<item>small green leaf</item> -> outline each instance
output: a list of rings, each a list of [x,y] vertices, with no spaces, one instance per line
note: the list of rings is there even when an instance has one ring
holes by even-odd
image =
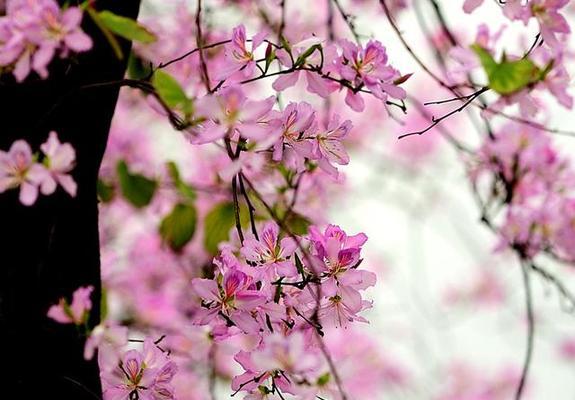
[[[307,234],[309,227],[312,223],[307,218],[299,214],[292,212],[290,214],[285,222],[287,226],[291,232],[297,235],[302,235]]]
[[[133,205],[138,208],[146,207],[151,201],[157,187],[157,182],[142,175],[138,174],[134,174],[130,172],[125,161],[122,160],[117,163],[117,172],[120,184],[120,188],[123,196]]]
[[[317,385],[321,387],[321,386],[325,386],[330,380],[330,374],[331,373],[327,372],[326,373],[318,377],[317,381]]]
[[[133,52],[129,56],[127,70],[129,78],[137,80],[143,80],[148,79],[151,75],[152,70],[150,64],[139,57]]]
[[[508,61],[504,53],[501,63],[496,62],[489,53],[488,51],[475,44],[472,48],[478,56],[487,75],[489,83],[489,87],[500,95],[511,95],[525,88],[530,85],[538,82],[546,76],[532,61],[527,58],[517,59],[519,60]]]
[[[317,50],[321,50],[321,45],[317,44],[316,44],[307,49],[306,51],[299,56],[294,65],[294,68],[296,68],[304,64],[305,64],[307,58]]]
[[[227,241],[230,230],[235,226],[235,215],[234,204],[231,202],[225,202],[217,205],[209,211],[205,218],[204,225],[204,248],[211,254],[216,254],[218,251],[218,245],[222,242]],[[247,227],[249,223],[249,215],[246,209],[242,207],[240,210],[240,220],[243,227]]]
[[[152,78],[152,83],[157,92],[160,97],[168,107],[181,109],[187,116],[191,115],[193,110],[192,106],[193,106],[192,102],[186,95],[178,81],[169,74],[161,70],[156,70]]]
[[[104,26],[112,32],[119,36],[129,40],[145,43],[152,43],[156,41],[156,36],[145,27],[134,20],[123,16],[118,15],[106,10],[105,10],[98,13],[99,19]]]
[[[101,291],[100,308],[100,319],[101,321],[105,321],[108,315],[108,300],[107,291],[105,287],[102,287]]]
[[[497,66],[496,62],[488,51],[477,44],[473,44],[471,47],[473,51],[477,54],[484,69],[488,76]]]
[[[116,57],[121,61],[124,57],[122,49],[117,39],[104,23],[100,17],[100,15],[92,6],[87,6],[86,10],[93,21],[103,34],[113,50]]]
[[[187,199],[193,201],[196,199],[196,193],[193,187],[185,183],[181,178],[179,170],[177,166],[173,161],[169,161],[166,165],[168,169],[168,172],[173,182],[175,187],[179,192],[183,196]]]
[[[100,201],[104,203],[108,203],[108,202],[112,201],[115,195],[115,189],[113,185],[113,184],[106,182],[102,179],[98,179],[97,182],[97,194]]]
[[[161,222],[159,229],[160,234],[163,240],[175,251],[180,251],[192,238],[195,232],[197,220],[197,211],[193,205],[180,203],[175,206],[171,212]]]

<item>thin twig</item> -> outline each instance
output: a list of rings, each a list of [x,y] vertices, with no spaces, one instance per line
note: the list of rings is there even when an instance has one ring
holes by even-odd
[[[203,46],[199,46],[187,52],[180,56],[166,62],[160,63],[157,67],[158,69],[162,69],[167,67],[186,58],[195,53],[201,50],[205,50],[224,45],[230,43],[231,41],[230,39],[222,41],[217,42],[207,45]]]
[[[403,134],[398,137],[400,139],[411,136],[416,135],[421,135],[426,132],[430,130],[444,120],[452,116],[453,115],[462,111],[478,97],[489,89],[488,87],[485,87],[480,90],[476,92],[466,101],[459,107],[438,118],[432,117],[432,123],[427,127],[419,131]]]
[[[527,315],[527,320],[528,324],[527,329],[527,346],[526,353],[521,376],[514,398],[516,400],[520,400],[524,391],[525,386],[532,358],[534,345],[534,333],[535,325],[534,321],[533,304],[531,287],[528,266],[523,259],[521,265],[525,295],[525,300]]]
[[[202,79],[205,85],[209,94],[211,91],[210,80],[207,67],[206,61],[204,56],[203,45],[202,31],[201,22],[202,0],[198,0],[195,22],[196,26],[196,44],[199,51],[199,55],[202,72]]]
[[[344,21],[348,27],[355,40],[358,44],[360,43],[360,39],[359,35],[356,30],[355,23],[354,25],[353,17],[344,10],[339,0],[332,0],[338,10],[339,13]]]
[[[251,229],[254,236],[257,241],[259,238],[256,226],[255,219],[255,208],[252,203],[246,190],[243,179],[242,175],[238,175],[239,179],[240,189],[245,200],[249,211]]]

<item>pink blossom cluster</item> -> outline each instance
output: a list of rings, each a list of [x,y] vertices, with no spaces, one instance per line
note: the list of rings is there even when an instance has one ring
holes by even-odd
[[[544,250],[571,261],[575,260],[575,253],[572,245],[575,241],[575,202],[572,189],[575,182],[575,174],[568,160],[560,155],[554,146],[548,134],[534,127],[522,124],[507,124],[492,139],[488,139],[479,150],[477,154],[479,163],[472,172],[472,176],[476,181],[486,176],[491,178],[493,200],[505,206],[505,220],[500,229],[502,244],[510,246],[520,251],[526,257],[532,257]]]
[[[322,360],[319,340],[325,328],[332,327],[344,328],[354,321],[367,322],[359,313],[371,307],[371,303],[363,299],[361,291],[375,284],[375,274],[359,269],[361,248],[367,239],[364,234],[349,236],[337,226],[329,225],[324,232],[312,226],[307,240],[311,253],[301,253],[302,238],[288,236],[280,238],[278,225],[270,221],[264,225],[260,237],[246,239],[236,255],[232,247],[225,247],[214,261],[216,265],[215,276],[211,279],[197,278],[192,281],[192,287],[200,302],[193,318],[194,324],[210,326],[217,340],[222,340],[241,334],[256,337],[259,344],[249,353],[241,351],[235,357],[245,370],[244,374],[235,377],[232,382],[232,390],[249,392],[254,399],[277,391],[295,394],[306,392],[311,398],[328,383],[329,371]]]
[[[0,194],[7,190],[20,187],[20,203],[29,206],[35,203],[39,191],[44,195],[49,195],[55,192],[58,184],[74,198],[76,194],[77,186],[70,173],[75,165],[75,150],[69,143],[60,143],[56,132],[51,131],[47,141],[40,146],[43,156],[42,163],[38,162],[38,156],[32,153],[30,145],[23,140],[14,141],[8,152],[0,151]]]
[[[47,316],[59,323],[66,324],[73,324],[84,329],[87,339],[85,343],[84,356],[86,360],[93,358],[95,351],[99,350],[104,400],[134,399],[165,400],[174,399],[174,389],[170,382],[177,371],[177,366],[153,340],[148,337],[143,341],[143,351],[132,349],[126,349],[128,341],[128,328],[105,322],[90,330],[88,323],[92,307],[91,296],[94,290],[93,286],[79,287],[74,293],[70,303],[64,298],[60,299],[59,303],[50,307]]]
[[[79,53],[89,50],[92,46],[92,40],[81,30],[82,10],[78,7],[69,7],[62,10],[55,0],[7,0],[6,15],[0,18],[0,67],[10,69],[18,82],[23,81],[33,70],[42,78],[48,77],[48,67],[54,57],[58,55],[62,58],[68,57],[71,52]]]
[[[281,111],[272,110],[276,99],[272,97],[259,101],[249,100],[240,86],[229,86],[212,95],[208,95],[197,101],[196,112],[200,117],[200,122],[190,130],[190,140],[197,145],[225,138],[235,141],[249,140],[247,147],[259,152],[271,150],[273,161],[282,162],[288,167],[300,172],[304,170],[306,161],[316,161],[318,166],[336,178],[338,174],[334,164],[344,165],[349,163],[349,157],[342,142],[347,136],[352,127],[351,120],[341,122],[338,114],[334,114],[325,127],[316,117],[316,112],[308,102],[290,103]]]
[[[146,338],[143,342],[143,350],[132,349],[125,351],[121,356],[117,364],[110,365],[106,364],[101,373],[105,400],[133,399],[152,400],[166,400],[175,399],[174,388],[171,382],[178,370],[176,363],[169,358],[152,339]]]
[[[332,43],[327,44],[318,37],[312,36],[291,44],[287,42],[281,46],[268,42],[265,61],[268,63],[275,58],[284,69],[278,72],[279,76],[273,84],[273,88],[279,92],[295,85],[303,75],[307,83],[307,89],[310,93],[326,98],[336,90],[346,89],[346,104],[355,111],[362,112],[366,106],[360,93],[366,92],[385,102],[389,97],[401,100],[406,98],[406,91],[398,86],[410,76],[402,76],[398,70],[389,65],[386,49],[378,40],[370,40],[365,46],[343,39],[336,44]],[[245,27],[241,25],[233,29],[231,41],[226,45],[223,63],[215,77],[215,83],[231,78],[235,82],[244,82],[253,78],[259,65],[254,53],[266,37],[264,31],[257,34],[251,39],[251,47],[248,51]],[[264,77],[269,67],[267,63],[265,70],[259,67]]]
[[[503,6],[503,12],[505,16],[511,20],[518,20],[527,25],[531,19],[535,19],[539,25],[540,33],[546,46],[557,49],[563,46],[557,35],[568,34],[572,31],[566,19],[560,12],[564,7],[568,5],[569,0],[532,0],[527,2],[520,0],[507,0]],[[484,2],[484,0],[465,0],[463,7],[464,11],[468,13],[472,12]]]

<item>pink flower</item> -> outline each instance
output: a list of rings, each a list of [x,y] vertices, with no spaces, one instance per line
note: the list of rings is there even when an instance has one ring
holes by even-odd
[[[89,50],[92,46],[92,41],[80,28],[82,13],[79,7],[70,7],[63,12],[54,0],[36,0],[32,1],[13,1],[8,4],[7,13],[5,17],[0,18],[0,66],[14,66],[13,74],[19,82],[24,80],[33,69],[44,79],[48,76],[47,67],[58,51],[62,58],[67,57],[70,51],[81,52]]]
[[[272,334],[265,337],[260,348],[253,353],[252,358],[253,363],[256,368],[261,371],[269,371],[280,370],[288,374],[304,376],[307,373],[317,368],[321,365],[317,352],[310,348],[309,343],[301,332],[296,331],[287,336],[277,333]]]
[[[258,269],[262,270],[261,278],[265,278],[269,282],[281,277],[291,277],[297,275],[297,270],[292,261],[288,260],[293,254],[296,248],[296,243],[294,239],[290,237],[286,237],[279,240],[279,226],[274,222],[267,222],[262,229],[260,240],[252,239],[246,239],[240,253],[249,261],[255,263]]]
[[[50,174],[50,178],[43,181],[41,189],[43,194],[48,195],[54,192],[58,183],[73,197],[75,197],[77,189],[76,183],[73,179],[69,172],[73,169],[75,160],[75,152],[73,147],[68,143],[61,144],[55,131],[51,131],[48,140],[44,143],[40,147],[46,157],[44,161],[46,168]]]
[[[350,286],[340,285],[332,295],[323,299],[320,306],[319,315],[321,322],[325,325],[345,328],[352,322],[356,321],[363,322],[368,322],[365,318],[358,315],[361,311],[372,307],[372,303],[362,299],[361,293]]]
[[[322,269],[329,271],[330,274],[337,274],[354,266],[359,262],[359,258],[361,247],[367,240],[367,236],[362,233],[352,236],[348,236],[340,227],[333,225],[328,225],[323,235],[316,226],[311,226],[309,230],[313,249],[313,253],[321,262]]]
[[[105,400],[124,400],[134,398],[145,400],[167,400],[174,399],[174,393],[171,382],[177,371],[177,365],[160,351],[150,338],[145,338],[143,352],[136,350],[129,350],[122,356],[120,362],[110,371],[102,371],[102,380]]]
[[[513,20],[522,20],[526,25],[531,18],[535,18],[539,24],[541,35],[545,43],[550,47],[557,50],[561,48],[561,43],[557,38],[556,34],[567,34],[571,32],[569,25],[566,19],[559,13],[560,9],[568,4],[570,0],[533,0],[524,5],[521,0],[510,0],[505,3],[504,12],[507,17]]]
[[[245,391],[251,393],[243,399],[268,399],[269,391],[265,385],[272,376],[274,384],[283,392],[290,392],[291,384],[285,377],[272,370],[262,370],[261,365],[257,365],[253,360],[254,352],[250,352],[240,351],[234,356],[234,360],[246,371],[243,374],[235,376],[232,380],[231,388],[235,391]]]
[[[482,4],[484,0],[465,0],[463,6],[463,10],[467,13],[471,13]]]
[[[29,144],[22,140],[14,141],[8,153],[0,150],[0,193],[13,188],[20,186],[20,202],[27,206],[31,205],[36,201],[38,194],[38,186],[44,183],[48,177],[46,171],[40,164],[36,163],[33,156]]]
[[[300,76],[304,76],[307,83],[307,91],[325,98],[339,87],[338,83],[332,81],[324,78],[317,72],[304,69],[297,69],[290,73],[284,74],[277,78],[273,85],[274,90],[281,91],[293,86],[298,82]],[[290,69],[294,68],[293,62],[302,54],[313,46],[323,43],[317,37],[313,36],[300,42],[296,43],[291,46],[291,56],[284,48],[277,50],[275,54],[281,64]],[[317,58],[317,51],[305,60],[308,63],[315,58]],[[323,48],[324,59],[326,57],[329,49]],[[323,63],[327,64],[326,59]]]
[[[192,129],[191,141],[195,144],[201,144],[213,142],[237,131],[243,136],[255,140],[266,140],[269,130],[267,117],[276,101],[273,95],[262,101],[249,100],[239,86],[229,86],[212,95],[207,95],[198,101],[196,109],[197,114],[207,119]]]
[[[128,341],[128,328],[124,326],[111,325],[107,324],[100,324],[93,329],[85,343],[84,352],[84,359],[89,360],[93,358],[96,349],[100,349],[101,346],[107,346],[112,348],[112,352],[116,352],[118,348],[124,346]],[[100,354],[102,353],[101,349]]]
[[[73,294],[73,298],[71,303],[68,303],[65,298],[61,298],[58,304],[50,307],[47,314],[51,318],[59,323],[66,324],[72,323],[76,325],[82,325],[87,321],[92,305],[90,297],[94,289],[93,286],[79,287]]]
[[[258,306],[264,303],[266,300],[265,296],[258,291],[252,278],[240,271],[235,269],[230,269],[224,273],[220,285],[219,280],[203,279],[197,278],[192,280],[192,287],[194,291],[202,300],[202,306],[195,316],[194,322],[199,325],[206,325],[213,321],[218,315],[232,322],[239,328],[247,333],[255,333],[259,331],[259,324],[252,316],[252,312]]]
[[[349,163],[349,157],[342,142],[345,139],[352,127],[351,121],[347,120],[340,124],[338,115],[333,115],[326,129],[318,132],[316,136],[316,153],[319,160],[319,165],[324,171],[337,178],[338,174],[337,169],[331,164],[334,163],[341,165],[345,165]]]
[[[370,40],[365,48],[346,40],[342,40],[341,44],[342,50],[342,54],[336,61],[336,69],[342,77],[352,83],[356,88],[363,86],[370,90],[373,95],[384,102],[387,99],[387,95],[399,99],[405,99],[406,95],[405,90],[396,85],[394,81],[400,77],[399,72],[387,64],[388,60],[385,47],[378,41]],[[354,111],[361,112],[364,108],[364,102],[360,95],[351,89],[348,89],[345,101]]]
[[[248,78],[252,77],[256,67],[256,62],[254,56],[255,51],[261,44],[265,38],[266,34],[261,32],[254,36],[251,41],[251,50],[247,50],[245,26],[241,24],[233,29],[231,42],[225,46],[225,58],[226,64],[219,72],[216,77],[217,80],[224,80],[237,72],[241,71],[243,77]]]
[[[295,169],[299,170],[303,167],[304,157],[313,158],[313,147],[309,130],[312,126],[315,118],[315,112],[310,104],[303,102],[298,103],[290,103],[281,114],[270,122],[279,136],[273,147],[273,158],[275,162],[284,159],[287,165]]]

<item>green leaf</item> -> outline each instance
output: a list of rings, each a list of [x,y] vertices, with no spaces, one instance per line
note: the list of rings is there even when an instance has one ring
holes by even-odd
[[[291,232],[297,235],[302,235],[307,234],[309,227],[311,223],[307,218],[299,214],[292,212],[289,216],[285,222],[287,226]]]
[[[471,47],[476,54],[479,58],[482,65],[485,71],[488,75],[496,68],[497,64],[496,62],[488,51],[477,44],[473,44]]]
[[[540,81],[546,75],[532,61],[526,58],[510,61],[507,60],[505,55],[500,63],[496,62],[489,53],[488,51],[477,45],[473,45],[472,48],[478,56],[487,75],[489,83],[489,87],[500,95],[511,95],[525,88],[530,85]]]
[[[105,10],[98,13],[99,19],[104,26],[112,32],[119,36],[129,40],[145,43],[152,43],[157,40],[156,36],[145,27],[133,19],[118,15],[106,10]]]
[[[113,185],[113,184],[106,182],[102,179],[98,179],[97,182],[97,193],[99,200],[105,203],[112,201],[115,195],[115,189]]]
[[[317,385],[321,387],[321,386],[325,386],[330,380],[330,374],[331,373],[327,372],[319,377],[318,377],[317,381]]]
[[[150,64],[139,57],[133,52],[131,52],[129,57],[128,62],[127,70],[129,78],[137,80],[143,80],[147,79],[151,76],[152,70]]]
[[[196,229],[197,217],[197,213],[196,209],[193,205],[180,203],[176,205],[171,212],[161,222],[159,229],[160,234],[163,240],[175,251],[180,251],[192,238]]]
[[[235,226],[235,215],[234,204],[231,202],[225,202],[217,205],[209,211],[205,218],[204,225],[204,248],[211,254],[216,254],[218,251],[218,245],[222,242],[227,241],[230,230]],[[249,223],[249,215],[247,211],[248,210],[241,206],[240,213],[240,220],[243,227],[247,227]]]
[[[185,183],[181,178],[179,170],[177,166],[173,161],[169,161],[166,165],[168,169],[168,172],[173,182],[175,187],[179,192],[183,196],[187,199],[193,201],[196,199],[196,193],[193,187]]]
[[[142,175],[138,174],[134,174],[130,172],[125,161],[122,160],[117,163],[117,172],[120,184],[120,188],[123,196],[133,205],[138,208],[146,207],[151,201],[157,187],[157,182]]]
[[[152,78],[152,83],[158,94],[167,106],[171,108],[179,108],[189,117],[193,111],[192,105],[193,106],[191,99],[188,98],[178,81],[169,74],[161,70],[156,70]]]
[[[105,287],[102,287],[101,291],[100,308],[100,319],[101,321],[105,321],[108,315],[108,301],[107,291]]]
[[[92,6],[87,6],[87,10],[88,14],[96,25],[100,30],[103,34],[114,52],[116,57],[121,61],[124,57],[123,52],[121,46],[116,38],[104,23],[100,17],[100,15]]]
[[[317,50],[321,51],[321,46],[322,45],[316,44],[307,49],[306,51],[299,56],[294,65],[294,68],[296,68],[303,65],[308,57]]]

